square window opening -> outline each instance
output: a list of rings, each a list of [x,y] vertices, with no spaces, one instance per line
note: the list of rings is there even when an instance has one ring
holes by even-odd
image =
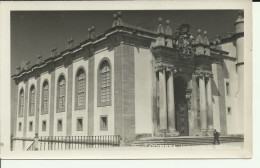
[[[21,131],[22,129],[22,123],[20,121],[18,125],[18,130]]]
[[[100,121],[100,130],[103,131],[107,131],[108,129],[108,121],[107,116],[101,116]]]
[[[46,121],[42,121],[42,130],[43,132],[46,131]]]
[[[57,131],[62,131],[62,120],[58,120],[57,125]]]
[[[230,83],[228,82],[226,82],[226,95],[230,95]]]
[[[33,121],[29,122],[29,131],[32,132],[33,128],[33,122],[31,122]]]
[[[228,114],[231,115],[232,114],[231,107],[228,107],[227,110]]]
[[[83,119],[82,118],[78,118],[77,121],[77,131],[83,131]]]

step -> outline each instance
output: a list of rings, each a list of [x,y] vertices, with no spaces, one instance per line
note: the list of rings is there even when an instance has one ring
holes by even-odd
[[[134,146],[138,146],[157,145],[173,145],[178,146],[187,145],[191,146],[198,145],[205,145],[212,144],[214,139],[213,137],[164,137],[166,138],[158,137],[155,138],[145,138],[139,139],[133,142],[132,145]],[[230,137],[226,136],[224,137],[220,137],[219,139],[220,143],[240,142],[242,142],[244,141],[243,137],[239,137],[231,136]]]

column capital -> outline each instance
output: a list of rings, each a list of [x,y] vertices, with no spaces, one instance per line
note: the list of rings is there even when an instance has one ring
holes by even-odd
[[[166,72],[170,72],[175,73],[177,72],[177,68],[176,68],[173,66],[166,66]]]
[[[161,64],[160,65],[156,65],[155,68],[156,73],[157,71],[161,71],[165,72],[166,70],[166,66]]]
[[[199,72],[195,72],[195,76],[198,78],[202,77],[207,78],[213,78],[213,73],[211,72],[205,72],[201,71]]]
[[[172,65],[159,64],[155,66],[155,70],[156,72],[159,71],[163,71],[176,73],[177,72],[177,68]]]
[[[209,72],[211,73],[205,73],[205,77],[209,79],[209,78],[213,78],[213,73]]]

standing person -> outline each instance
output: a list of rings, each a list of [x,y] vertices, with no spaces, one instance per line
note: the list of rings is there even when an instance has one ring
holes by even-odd
[[[38,151],[38,140],[39,138],[37,133],[36,133],[34,138],[33,149],[36,151]]]
[[[216,141],[218,142],[218,146],[220,144],[219,141],[219,134],[216,130],[215,128],[214,133],[214,140],[213,144],[215,145]]]

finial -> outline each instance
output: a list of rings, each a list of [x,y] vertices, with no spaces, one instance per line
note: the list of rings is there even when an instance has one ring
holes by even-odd
[[[90,38],[93,39],[96,37],[95,28],[94,24],[93,26],[92,24],[91,29]]]
[[[120,11],[119,12],[118,10],[117,15],[119,18],[122,16],[122,12]]]
[[[37,59],[41,60],[42,58],[42,53],[40,53],[37,55]]]
[[[55,44],[51,51],[52,54],[50,55],[53,57],[56,55],[57,47]]]
[[[162,19],[160,16],[158,19],[159,24],[157,29],[157,33],[160,34],[164,34],[164,29],[162,23]]]
[[[88,39],[92,38],[91,37],[91,32],[92,30],[90,26],[88,29]]]
[[[209,40],[207,36],[207,31],[206,30],[203,32],[204,36],[203,42],[205,45],[209,45]]]
[[[113,14],[113,18],[116,19],[117,18],[117,14],[115,14],[117,13]]]
[[[121,10],[120,12],[119,10],[117,13],[117,25],[120,26],[124,23],[123,22],[121,18],[122,14]]]
[[[95,32],[95,26],[93,24],[91,28],[93,32],[94,30]]]
[[[19,65],[16,67],[17,73],[19,73],[21,69],[21,67]]]
[[[42,53],[40,53],[36,56],[37,58],[37,62],[38,64],[42,62]]]
[[[203,44],[203,39],[201,35],[201,29],[198,29],[197,32],[198,34],[195,41],[196,44]]]
[[[219,44],[221,41],[219,34],[217,34],[216,37],[216,44]]]
[[[115,27],[117,24],[117,14],[115,14],[117,13],[113,14],[113,20],[112,27]]]
[[[27,61],[26,64],[26,68],[29,69],[30,67],[30,61]]]
[[[52,51],[56,51],[57,50],[57,46],[55,45],[54,44]]]
[[[167,25],[165,30],[165,34],[168,35],[172,35],[172,30],[169,24],[170,24],[170,20],[166,20],[166,25]]]
[[[68,42],[67,49],[69,49],[73,48],[73,44],[74,40],[72,36],[71,38],[68,39]]]

